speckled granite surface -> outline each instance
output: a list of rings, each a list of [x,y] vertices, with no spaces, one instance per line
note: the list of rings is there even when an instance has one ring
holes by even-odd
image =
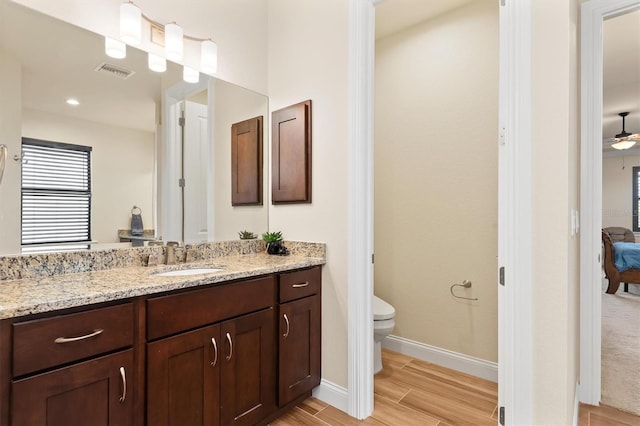
[[[154,253],[161,254],[164,247],[148,247],[131,249],[0,257],[0,277],[6,277],[0,284],[0,319],[50,311],[197,286],[323,264],[326,260],[324,244],[290,242],[286,243],[292,254],[288,256],[267,255],[264,249],[264,241],[253,241],[213,243],[177,248],[176,253],[179,261],[183,261],[187,250],[195,249],[193,263],[143,267],[144,257]],[[217,267],[223,270],[212,274],[172,277],[159,277],[152,274],[186,267],[191,268]],[[20,273],[11,272],[12,268],[23,269]]]
[[[150,255],[157,259],[159,264],[166,255],[166,248],[162,246],[149,246],[145,247],[83,251],[7,256],[0,256],[0,286],[2,281],[37,278],[72,273],[89,272],[136,266],[146,266]],[[265,243],[261,240],[235,240],[230,241],[195,244],[188,244],[184,247],[177,247],[175,251],[178,262],[184,262],[189,249],[192,253],[192,261],[207,260],[225,256],[230,256],[242,254],[258,253],[265,250]],[[314,257],[325,257],[325,244],[321,243],[291,242],[284,242],[292,255]]]

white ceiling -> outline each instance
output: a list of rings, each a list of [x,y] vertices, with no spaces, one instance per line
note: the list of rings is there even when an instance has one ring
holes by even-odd
[[[604,62],[603,101],[603,139],[612,138],[622,130],[621,119],[617,114],[626,111],[631,112],[626,120],[626,131],[632,133],[640,133],[640,10],[610,19],[604,22],[603,31],[604,52],[603,57]]]

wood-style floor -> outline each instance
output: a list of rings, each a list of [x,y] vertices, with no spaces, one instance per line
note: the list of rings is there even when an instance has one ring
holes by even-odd
[[[497,425],[497,384],[492,382],[432,364],[390,351],[383,350],[383,371],[374,377],[374,399],[375,407],[373,415],[364,420],[356,420],[343,412],[314,398],[309,398],[281,417],[271,423],[272,426],[308,426],[379,425],[398,426]],[[640,426],[640,418],[605,406],[597,407],[582,405],[580,409],[579,426],[625,425]]]

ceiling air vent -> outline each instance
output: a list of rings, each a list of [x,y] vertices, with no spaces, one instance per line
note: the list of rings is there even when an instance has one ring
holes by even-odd
[[[95,68],[95,72],[107,73],[119,78],[125,80],[129,78],[136,73],[135,71],[129,70],[109,63],[103,62]]]

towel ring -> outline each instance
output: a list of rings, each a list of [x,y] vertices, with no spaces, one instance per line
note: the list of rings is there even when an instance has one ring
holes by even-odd
[[[453,290],[455,286],[456,287],[470,288],[472,284],[470,280],[464,280],[462,284],[455,284],[451,285],[450,289],[450,293],[451,293],[453,297],[460,299],[475,301],[480,299],[476,298],[473,298],[461,296],[456,295]]]
[[[141,209],[137,206],[134,205],[131,211],[131,215],[132,214],[140,215],[142,213]],[[136,211],[137,209],[137,213]]]

